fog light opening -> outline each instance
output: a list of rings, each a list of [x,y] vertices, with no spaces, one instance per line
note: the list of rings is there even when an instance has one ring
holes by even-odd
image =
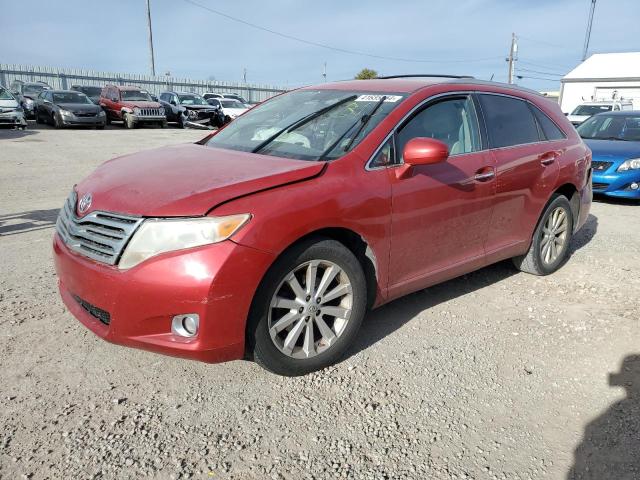
[[[640,184],[634,182],[630,184],[630,189],[633,190],[638,190],[639,187],[640,189]]]
[[[176,335],[183,337],[190,338],[196,336],[198,332],[199,326],[199,314],[184,314],[182,315],[178,315],[173,317],[172,322],[172,332]]]

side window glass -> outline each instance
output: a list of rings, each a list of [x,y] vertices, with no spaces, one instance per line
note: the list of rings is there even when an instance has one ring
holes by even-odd
[[[398,155],[401,156],[407,141],[417,137],[423,137],[437,139],[448,145],[450,155],[464,154],[480,150],[480,142],[479,131],[473,102],[470,97],[445,99],[429,106],[416,115],[399,131],[397,145]]]
[[[379,168],[388,166],[394,164],[394,147],[393,136],[391,136],[380,149],[376,154],[369,165],[369,168]]]
[[[541,128],[543,133],[547,140],[559,140],[567,137],[548,116],[538,108],[535,106],[530,104],[530,107],[534,114]]]
[[[540,141],[539,135],[535,120],[531,111],[524,100],[499,95],[481,94],[479,98],[486,124],[491,148],[498,148],[533,143]]]

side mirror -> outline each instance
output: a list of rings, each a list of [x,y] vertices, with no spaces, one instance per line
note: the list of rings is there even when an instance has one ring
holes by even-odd
[[[433,164],[445,161],[449,155],[448,146],[441,141],[431,138],[417,137],[408,141],[404,148],[403,155],[405,165],[426,165]]]
[[[569,116],[569,113],[567,112],[564,113],[565,116]]]

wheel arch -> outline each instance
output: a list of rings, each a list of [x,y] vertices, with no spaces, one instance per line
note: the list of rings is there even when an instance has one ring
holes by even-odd
[[[580,196],[577,188],[574,184],[570,183],[565,183],[556,189],[553,193],[547,204],[552,200],[554,196],[559,194],[565,196],[569,201],[571,208],[574,220],[574,230],[577,223],[577,219],[579,218],[581,202],[580,201]]]

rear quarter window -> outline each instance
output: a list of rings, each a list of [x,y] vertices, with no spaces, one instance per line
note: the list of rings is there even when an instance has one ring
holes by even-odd
[[[559,140],[564,139],[567,137],[554,122],[540,109],[534,105],[528,104],[533,112],[545,138],[545,139],[550,141],[555,140]]]
[[[540,138],[535,118],[526,101],[501,95],[481,94],[479,98],[488,133],[490,148],[499,148],[532,143],[539,142]]]

